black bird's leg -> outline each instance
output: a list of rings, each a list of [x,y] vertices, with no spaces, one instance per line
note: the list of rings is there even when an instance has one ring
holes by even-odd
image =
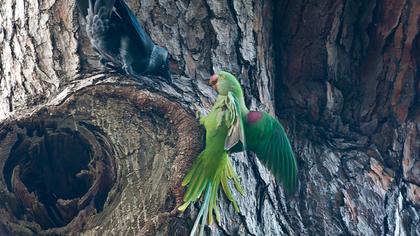
[[[124,70],[119,67],[114,65],[113,63],[109,61],[104,57],[100,56],[100,62],[103,67],[104,65],[104,67],[121,74],[125,74],[125,70]]]
[[[134,71],[133,70],[131,64],[130,66],[126,64],[123,65],[124,72],[125,70],[126,75],[135,75]]]
[[[105,66],[106,66],[108,62],[109,61],[104,58],[105,57],[100,56],[100,60],[99,60],[102,65]]]

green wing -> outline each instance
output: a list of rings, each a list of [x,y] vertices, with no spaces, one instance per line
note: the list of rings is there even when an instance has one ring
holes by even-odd
[[[277,180],[282,181],[284,186],[288,193],[293,193],[296,189],[298,184],[297,173],[297,165],[295,157],[285,131],[282,125],[277,120],[267,113],[261,112],[262,116],[259,120],[253,123],[245,122],[245,132],[249,150],[253,151],[264,165],[273,173]]]
[[[229,130],[228,134],[226,138],[224,146],[225,150],[229,150],[240,142],[242,145],[243,150],[246,150],[246,144],[244,124],[243,124],[241,111],[238,99],[234,96],[232,92],[229,92],[226,101],[226,106],[228,111],[227,114],[229,114],[229,122],[225,122],[228,124]]]

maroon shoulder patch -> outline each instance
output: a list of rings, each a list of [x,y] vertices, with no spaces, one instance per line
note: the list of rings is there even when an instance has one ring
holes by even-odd
[[[247,118],[247,123],[252,124],[260,120],[261,119],[263,114],[260,112],[256,111],[252,111],[248,113]]]

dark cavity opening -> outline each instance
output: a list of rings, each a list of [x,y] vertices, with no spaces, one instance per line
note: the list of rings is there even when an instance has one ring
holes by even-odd
[[[89,149],[83,144],[76,133],[55,133],[47,134],[37,142],[32,143],[28,148],[25,156],[22,160],[20,178],[27,188],[29,192],[34,192],[38,197],[40,202],[47,206],[54,206],[58,199],[62,199],[67,200],[75,198],[79,198],[85,194],[91,185],[82,179],[77,174],[83,170],[87,170],[90,159]]]
[[[113,167],[111,163],[109,145],[104,145],[106,141],[103,135],[99,137],[89,130],[82,126],[60,124],[59,122],[51,122],[47,125],[43,122],[31,122],[22,126],[23,130],[17,134],[17,140],[13,146],[8,159],[5,164],[3,172],[9,191],[14,193],[21,207],[21,211],[16,214],[18,218],[36,222],[44,229],[64,226],[77,216],[80,211],[88,207],[95,207],[97,211],[101,211],[114,180]]]

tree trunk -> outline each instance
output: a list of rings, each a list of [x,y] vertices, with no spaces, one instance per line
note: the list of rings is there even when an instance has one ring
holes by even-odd
[[[171,68],[175,78],[172,84],[159,83],[153,88],[141,82],[103,69],[86,36],[85,23],[72,0],[4,0],[0,7],[0,201],[0,234],[28,235],[33,234],[74,234],[82,232],[87,235],[187,235],[197,214],[198,203],[182,215],[176,210],[182,199],[181,180],[202,148],[203,131],[194,117],[195,108],[205,111],[209,110],[216,97],[206,80],[214,70],[225,69],[237,75],[245,91],[247,103],[251,109],[264,110],[277,115],[286,128],[298,160],[300,187],[294,196],[285,196],[281,187],[252,154],[247,160],[241,153],[230,156],[247,192],[245,198],[235,193],[241,212],[236,213],[223,194],[219,195],[222,220],[206,228],[206,233],[214,235],[413,235],[420,234],[420,138],[419,84],[420,76],[420,3],[416,0],[345,1],[327,0],[320,1],[182,0],[132,0],[128,2],[154,41],[168,49],[173,59]]]

